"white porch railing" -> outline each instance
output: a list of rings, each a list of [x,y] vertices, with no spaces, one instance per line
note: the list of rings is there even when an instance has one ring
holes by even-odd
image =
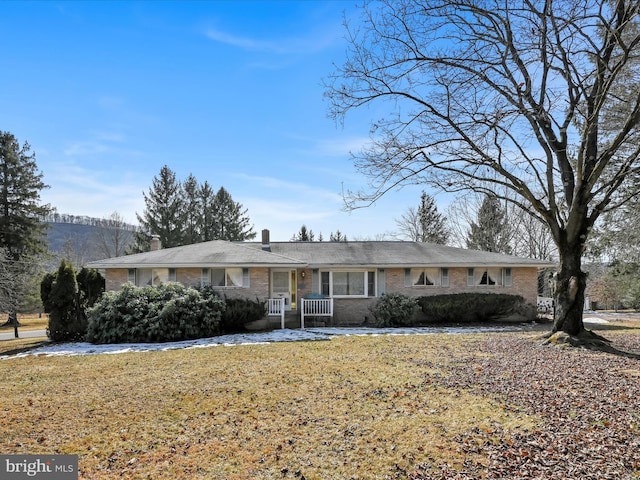
[[[305,316],[318,317],[333,317],[333,298],[323,299],[309,299],[301,298],[301,328],[304,329],[305,323]]]
[[[285,327],[285,298],[277,298],[273,299],[271,298],[267,300],[267,316],[280,316],[281,320],[281,328],[284,329]]]

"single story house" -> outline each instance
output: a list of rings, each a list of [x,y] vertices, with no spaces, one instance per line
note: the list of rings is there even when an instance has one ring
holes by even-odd
[[[91,262],[86,266],[101,270],[105,277],[107,291],[120,289],[127,281],[139,286],[156,285],[165,282],[179,282],[188,286],[211,285],[228,297],[243,297],[268,301],[270,314],[282,315],[282,327],[286,313],[288,324],[295,319],[304,326],[305,316],[326,316],[332,325],[355,325],[364,323],[371,316],[370,308],[382,294],[394,292],[410,296],[419,296],[466,292],[491,292],[521,295],[529,304],[537,305],[538,269],[550,266],[549,262],[481,251],[475,251],[441,245],[404,241],[290,242],[270,242],[269,230],[262,230],[262,242],[231,242],[219,240],[163,249],[156,237],[149,252]]]

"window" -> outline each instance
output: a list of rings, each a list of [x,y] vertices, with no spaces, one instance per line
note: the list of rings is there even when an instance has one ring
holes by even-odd
[[[512,277],[510,268],[469,268],[467,276],[467,286],[512,286]]]
[[[210,273],[208,268],[203,268],[201,271],[201,286],[203,287],[212,285],[211,284]]]
[[[249,287],[249,273],[247,268],[213,268],[209,269],[205,267],[202,271],[202,276],[201,283],[204,285],[210,285],[214,287]]]
[[[367,296],[372,297],[376,296],[375,295],[376,290],[375,285],[375,278],[376,276],[374,271],[370,271],[368,272],[367,273]]]
[[[511,268],[506,268],[503,270],[504,274],[504,285],[509,287],[512,286],[512,275]]]
[[[325,296],[330,296],[330,272],[321,272],[321,288],[320,293]]]
[[[449,286],[448,269],[444,268],[414,268],[414,269],[405,269],[405,286]]]
[[[372,297],[376,296],[376,278],[375,271],[326,271],[321,273],[320,278],[320,293],[327,296],[339,296]]]
[[[157,286],[168,282],[175,281],[175,269],[161,268],[156,268],[152,269],[128,269],[128,281],[133,283],[138,286],[142,287],[147,286]]]

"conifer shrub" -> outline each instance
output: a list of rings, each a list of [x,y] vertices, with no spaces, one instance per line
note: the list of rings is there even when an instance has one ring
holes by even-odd
[[[414,325],[415,319],[415,315],[418,310],[418,303],[416,299],[408,296],[396,293],[390,293],[388,294],[383,294],[373,307],[371,311],[375,318],[378,327],[401,327]]]
[[[72,265],[63,260],[57,272],[46,274],[41,284],[41,297],[45,312],[49,314],[47,333],[50,339],[54,341],[68,341],[81,340],[84,336],[87,326],[87,320],[81,305],[80,293]]]
[[[263,318],[266,314],[266,307],[265,303],[257,299],[253,300],[242,298],[229,298],[225,297],[226,309],[222,316],[221,325],[221,329],[223,333],[233,333],[246,331],[245,326],[246,324]]]
[[[140,288],[130,284],[125,284],[121,290],[105,293],[88,312],[89,325],[87,332],[87,340],[93,343],[127,343],[176,341],[214,336],[220,334],[220,323],[225,307],[224,301],[217,296],[205,296],[195,289],[176,283],[171,283],[153,287]]]
[[[95,270],[84,268],[76,275],[72,265],[63,260],[57,272],[45,274],[40,284],[40,294],[45,312],[49,313],[48,336],[55,341],[74,341],[83,339],[88,325],[86,311],[104,292],[104,279],[100,273]]]
[[[95,303],[105,291],[105,279],[97,270],[84,267],[77,273],[76,278],[80,295],[80,300],[82,308],[86,311],[86,309],[92,307]]]
[[[536,318],[535,308],[525,302],[523,296],[493,293],[460,293],[419,297],[418,302],[428,323],[470,323],[494,321],[509,317],[516,317],[520,319],[532,320]]]

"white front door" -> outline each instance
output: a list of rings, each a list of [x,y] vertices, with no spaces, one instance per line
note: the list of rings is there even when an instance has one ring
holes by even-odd
[[[271,286],[271,298],[285,298],[285,310],[288,311],[295,307],[295,295],[294,291],[295,285],[292,285],[292,278],[295,283],[295,271],[287,270],[278,271],[278,270],[272,271]]]

